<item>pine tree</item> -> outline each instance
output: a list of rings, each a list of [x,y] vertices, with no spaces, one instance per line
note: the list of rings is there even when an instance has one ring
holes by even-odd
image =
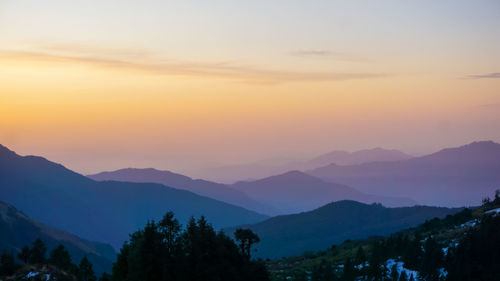
[[[382,249],[380,244],[376,242],[373,246],[369,264],[368,273],[369,280],[376,281],[380,281],[384,279],[386,268],[385,270],[385,266],[383,263],[383,254]]]
[[[408,278],[406,272],[403,270],[400,275],[399,277],[399,281],[408,281]]]
[[[46,247],[42,240],[39,238],[34,241],[31,249],[30,252],[29,262],[34,264],[38,264],[46,262],[45,261]]]
[[[0,257],[0,276],[8,276],[13,274],[16,269],[15,258],[14,260],[14,255],[11,253],[4,252]]]
[[[49,263],[58,267],[63,270],[71,270],[73,265],[71,259],[69,252],[67,251],[63,245],[60,244],[50,252]]]
[[[30,250],[28,246],[24,246],[20,252],[18,253],[17,258],[23,262],[23,263],[27,264],[29,262],[30,254]]]
[[[96,281],[96,279],[95,275],[93,271],[92,265],[85,255],[81,261],[79,265],[78,272],[78,280],[81,281]]]
[[[344,264],[343,273],[341,279],[343,281],[354,281],[356,276],[355,269],[350,259],[347,259],[345,263]]]
[[[392,281],[398,281],[399,279],[399,275],[400,277],[398,270],[397,264],[394,264],[391,269],[391,273],[390,276]]]
[[[105,272],[104,272],[99,279],[99,281],[110,281],[112,280],[112,276],[109,274]]]
[[[355,260],[355,264],[357,265],[364,264],[366,261],[366,256],[362,246],[360,246],[357,251]]]
[[[424,253],[422,261],[422,265],[419,277],[420,280],[429,281],[439,281],[440,273],[439,269],[443,263],[443,253],[441,247],[437,243],[432,237],[428,237],[424,245]]]

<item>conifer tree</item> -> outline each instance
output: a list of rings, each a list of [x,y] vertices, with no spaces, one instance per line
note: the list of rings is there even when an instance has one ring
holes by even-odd
[[[439,281],[440,273],[439,269],[442,265],[443,261],[443,253],[441,247],[437,243],[432,237],[428,237],[425,242],[424,247],[424,252],[422,262],[421,270],[419,275],[419,279],[425,281]]]
[[[24,246],[18,254],[17,257],[20,260],[24,263],[27,264],[29,261],[30,254],[30,250],[28,246]]]
[[[400,275],[399,277],[399,281],[408,281],[408,278],[406,272],[403,270]]]
[[[362,246],[359,246],[359,248],[357,250],[355,261],[355,263],[356,265],[363,264],[366,262],[366,256]]]
[[[88,260],[86,256],[84,256],[81,261],[79,265],[78,272],[78,280],[81,281],[96,281],[96,278],[93,269],[93,267],[89,260]]]
[[[35,264],[44,263],[45,261],[46,247],[42,240],[39,238],[34,241],[31,249],[30,252],[29,262]]]
[[[343,273],[341,279],[343,281],[354,281],[356,276],[355,269],[350,259],[347,259],[345,263],[344,264]]]
[[[397,281],[399,280],[399,276],[400,276],[397,268],[397,264],[394,264],[391,269],[391,275],[390,273],[391,281]]]
[[[13,274],[16,269],[15,258],[14,260],[14,255],[11,253],[4,252],[0,257],[0,276],[8,276]]]
[[[71,259],[69,252],[65,249],[63,245],[60,244],[50,252],[49,263],[54,265],[58,267],[63,270],[71,270],[73,265]]]

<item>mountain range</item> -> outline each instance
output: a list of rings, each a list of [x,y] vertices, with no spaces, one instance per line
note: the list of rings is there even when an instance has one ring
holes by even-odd
[[[291,171],[286,173],[254,181],[237,182],[230,187],[241,191],[258,200],[281,210],[282,214],[288,214],[309,211],[331,202],[348,199],[368,203],[378,202],[390,207],[399,206],[412,206],[417,204],[417,202],[406,198],[401,198],[386,196],[376,196],[364,193],[348,186],[325,181],[319,178],[304,173],[299,171]]]
[[[63,231],[54,228],[34,220],[24,214],[11,205],[0,201],[0,250],[3,251],[17,253],[25,246],[30,246],[36,238],[40,238],[46,246],[49,252],[54,248],[60,244],[64,246],[70,254],[72,261],[78,264],[85,255],[92,262],[94,271],[99,275],[104,272],[111,272],[112,264],[117,256],[111,245],[102,243],[89,241]]]
[[[311,251],[322,250],[348,239],[358,239],[378,235],[386,235],[407,228],[415,226],[425,221],[436,217],[441,218],[462,210],[439,207],[420,206],[396,208],[386,208],[379,204],[370,205],[348,200],[333,202],[309,212],[305,212],[298,214],[278,216],[255,224],[240,226],[245,228],[249,228],[260,237],[260,242],[256,246],[257,251],[254,256],[264,258],[276,258],[301,254],[305,251]],[[228,233],[233,233],[237,227],[224,229]]]
[[[318,177],[324,180],[347,185],[366,193],[389,196],[406,196],[423,204],[445,206],[463,206],[478,205],[485,196],[494,193],[495,189],[500,189],[500,144],[490,141],[481,141],[458,147],[445,149],[429,155],[399,161],[383,162],[375,162],[344,166],[332,164],[306,172],[309,174]]]
[[[0,145],[0,199],[15,206],[29,216],[41,222],[90,240],[106,242],[118,249],[131,233],[143,226],[149,220],[158,220],[168,211],[173,211],[182,223],[187,222],[190,216],[205,216],[217,228],[225,227],[245,223],[252,223],[264,220],[267,216],[236,206],[195,194],[185,190],[181,190],[154,183],[138,183],[107,181],[103,182],[95,181],[72,171],[61,165],[36,156],[21,156]]]
[[[310,170],[334,163],[338,165],[352,165],[370,162],[385,161],[396,161],[410,159],[412,156],[397,150],[393,150],[380,148],[366,149],[353,152],[349,152],[337,150],[306,160],[294,160],[280,161],[280,163],[268,163],[264,161],[256,163],[233,165],[227,165],[202,168],[191,172],[198,177],[213,181],[220,182],[228,184],[243,180],[250,181],[284,173],[288,171],[297,170],[303,171]]]
[[[243,207],[249,210],[268,215],[274,215],[280,212],[277,209],[257,201],[247,196],[245,193],[232,188],[226,185],[199,179],[195,179],[179,174],[168,171],[163,171],[151,168],[141,169],[128,168],[114,171],[100,173],[87,176],[95,181],[115,181],[156,183],[161,184],[179,189],[187,190],[200,195],[208,197],[231,204]]]

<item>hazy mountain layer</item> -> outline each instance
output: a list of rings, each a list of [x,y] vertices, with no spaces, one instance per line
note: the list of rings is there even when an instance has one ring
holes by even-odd
[[[432,154],[401,161],[367,163],[358,165],[342,166],[332,164],[324,167],[309,171],[308,173],[325,180],[352,186],[363,192],[380,195],[401,196],[409,197],[421,203],[431,205],[453,206],[478,205],[483,198],[500,188],[500,144],[489,141],[482,141],[455,148],[448,148]]]
[[[212,222],[216,228],[226,227],[243,223],[252,223],[260,221],[268,217],[249,210],[195,194],[191,192],[167,187],[163,185],[150,183],[98,182],[67,169],[61,165],[49,161],[41,157],[29,156],[22,157],[0,145],[0,199],[14,205],[31,217],[42,222],[91,240],[107,242],[118,248],[127,239],[129,234],[141,227],[149,220],[161,218],[167,211],[172,210],[183,223],[191,216],[206,216],[208,220]]]

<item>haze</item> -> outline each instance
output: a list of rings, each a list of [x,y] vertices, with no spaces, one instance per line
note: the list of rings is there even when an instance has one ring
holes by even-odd
[[[0,5],[0,143],[20,153],[41,155],[82,173],[90,173],[127,167],[153,167],[178,171],[191,171],[203,166],[250,162],[282,157],[301,159],[337,149],[352,151],[365,148],[380,147],[397,149],[416,155],[484,139],[500,142],[500,2],[496,1],[263,1],[109,1],[37,1],[3,0]]]

